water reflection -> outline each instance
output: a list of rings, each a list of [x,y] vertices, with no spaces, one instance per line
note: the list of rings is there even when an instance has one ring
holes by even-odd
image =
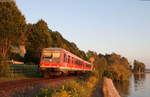
[[[144,88],[145,77],[145,73],[141,74],[134,74],[133,78],[134,76],[134,83],[135,91],[136,91],[140,90]]]
[[[120,93],[121,97],[127,97],[128,96],[130,91],[129,90],[130,82],[128,81],[124,81],[126,82],[119,83],[115,83],[115,86],[119,93]]]
[[[116,88],[120,94],[121,96],[122,97],[150,97],[150,91],[149,93],[150,87],[150,73],[145,73],[147,74],[133,74],[128,82],[119,83],[115,83]]]

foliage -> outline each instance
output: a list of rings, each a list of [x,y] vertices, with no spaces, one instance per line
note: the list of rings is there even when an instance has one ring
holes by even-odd
[[[107,68],[104,73],[104,76],[106,76],[110,78],[115,81],[120,81],[120,82],[129,80],[129,78],[131,74],[130,64],[129,63],[127,59],[126,58],[119,55],[115,53],[113,53],[109,55],[107,53],[105,56],[106,61],[107,59],[107,65],[108,63]]]
[[[26,24],[24,16],[22,15],[20,11],[17,7],[15,2],[11,0],[9,2],[9,0],[5,2],[0,2],[0,47],[1,45],[0,50],[0,56],[7,57],[10,49],[11,45],[15,45],[20,44],[24,41],[21,41],[21,36],[24,36],[26,29]]]
[[[99,54],[95,53],[97,52],[92,51],[88,51],[87,54],[88,60],[90,57],[94,57],[95,60],[93,64],[94,64],[94,73],[100,80],[102,77],[103,73],[105,70],[107,66],[107,61],[104,56],[105,55]]]
[[[35,24],[26,24],[25,19],[25,18],[17,7],[15,2],[11,0],[9,0],[5,2],[0,2],[0,40],[1,38],[0,45],[1,45],[0,52],[0,56],[7,57],[5,56],[13,58],[16,56],[10,52],[11,46],[21,45],[25,45],[27,53],[26,53],[24,61],[27,62],[32,62],[36,64],[38,64],[40,60],[40,53],[43,48],[52,47],[58,47],[63,48],[84,59],[87,59],[86,56],[85,52],[81,50],[79,50],[75,43],[71,42],[70,42],[63,37],[62,36],[59,32],[50,30],[48,27],[47,23],[43,20],[42,19],[40,20]],[[22,61],[22,59],[19,58],[20,61]]]
[[[63,94],[63,92],[67,92],[65,93],[68,95],[63,97],[90,97],[92,91],[97,81],[97,78],[93,76],[90,76],[88,80],[79,82],[75,81],[71,81],[64,84],[61,88],[56,91],[53,95],[55,97],[55,95],[59,95],[58,94],[61,96],[60,97],[63,95],[60,95],[60,94]]]
[[[136,72],[144,72],[145,70],[145,64],[136,60],[134,60],[134,66],[133,71]]]
[[[35,97],[52,97],[52,94],[53,90],[49,89],[42,89],[41,92]],[[60,95],[60,97],[61,97],[61,96]]]
[[[131,74],[131,72],[128,68],[127,70],[123,65],[111,65],[113,66],[108,66],[107,70],[104,72],[104,76],[106,76],[110,78],[114,81],[120,81],[120,82],[124,81],[128,81]]]
[[[70,42],[64,38],[62,36],[59,32],[55,31],[53,31],[51,32],[53,41],[52,47],[57,47],[67,49],[65,50],[69,51],[74,54],[82,58],[87,60],[87,58],[85,52],[81,50],[79,50],[75,43],[71,42]]]
[[[27,46],[27,52],[25,56],[25,60],[28,62],[35,62],[33,63],[38,64],[40,60],[40,52],[41,52],[43,48],[50,47],[52,43],[51,35],[49,33],[48,27],[46,22],[43,20],[39,20],[36,24],[30,25],[30,28],[28,30],[30,33],[26,42],[27,42],[26,48]]]
[[[0,40],[1,38],[0,45],[1,45],[0,52],[0,57],[4,57],[9,56],[9,53],[11,46],[16,45],[25,44],[27,52],[24,59],[25,62],[31,62],[35,64],[38,64],[40,60],[40,53],[43,48],[52,47],[56,47],[63,48],[84,59],[87,60],[91,57],[95,57],[94,66],[94,73],[98,78],[102,78],[104,71],[111,71],[115,72],[113,73],[110,72],[110,75],[115,73],[115,74],[119,78],[114,78],[118,80],[125,79],[127,78],[123,75],[128,72],[130,66],[128,61],[125,57],[121,57],[121,56],[114,53],[110,54],[111,55],[105,54],[107,55],[97,54],[96,52],[92,51],[88,51],[86,55],[84,51],[83,51],[78,48],[75,43],[71,42],[70,42],[63,37],[58,31],[53,31],[49,29],[47,24],[44,20],[40,20],[35,24],[26,24],[24,16],[21,13],[17,7],[15,2],[13,1],[9,1],[11,2],[0,2]],[[17,55],[18,56],[17,60],[18,59],[22,60],[22,58]],[[120,78],[120,76],[124,77],[126,78]]]
[[[89,78],[84,81],[83,80],[81,81],[71,81],[67,82],[62,86],[59,88],[51,90],[52,89],[44,89],[44,91],[42,90],[38,95],[38,97],[46,97],[44,96],[49,97],[90,97],[91,94],[93,89],[94,89],[94,87],[96,84],[98,80],[95,76],[90,76]],[[50,93],[49,94],[49,95],[46,94]]]
[[[130,66],[130,65],[127,59],[126,58],[114,53],[110,54],[103,55],[101,54],[97,54],[96,52],[92,51],[88,51],[87,54],[88,58],[93,57],[95,58],[94,65],[95,71],[94,71],[95,73],[98,77],[100,79],[103,77],[101,76],[105,76],[109,77],[115,81],[121,81],[128,80],[131,73]]]
[[[129,62],[128,62],[127,58],[121,56],[115,53],[113,53],[109,55],[107,54],[106,53],[105,57],[109,66],[112,65],[122,65],[127,68],[131,67],[130,66]]]
[[[64,91],[60,91],[60,92],[53,95],[52,97],[71,97],[67,91],[63,90]]]
[[[0,62],[0,77],[6,77],[10,76],[10,69],[9,65],[3,62]]]
[[[30,33],[26,42],[27,50],[27,52],[25,56],[25,61],[28,62],[35,62],[33,63],[38,64],[40,60],[40,53],[43,48],[52,47],[63,48],[82,58],[85,59],[87,59],[85,54],[84,51],[79,50],[76,45],[75,43],[71,42],[70,42],[62,37],[62,36],[59,32],[50,30],[47,25],[45,21],[44,20],[40,20],[39,22],[38,20],[38,23],[31,25],[30,23],[29,27],[29,31],[28,29],[29,33]]]

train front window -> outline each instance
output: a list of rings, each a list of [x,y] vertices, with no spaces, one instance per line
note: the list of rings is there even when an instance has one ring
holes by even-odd
[[[59,63],[60,62],[61,52],[43,52],[42,57],[43,55],[42,60],[42,62],[51,63]]]
[[[60,52],[50,52],[52,53],[42,54],[44,55],[43,58],[46,59],[55,59],[60,58]]]
[[[60,58],[60,53],[58,52],[53,52],[53,58]]]
[[[52,56],[45,56],[42,58],[47,59],[52,59]]]

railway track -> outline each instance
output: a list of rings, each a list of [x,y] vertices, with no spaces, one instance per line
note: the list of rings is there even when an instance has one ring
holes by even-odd
[[[54,78],[56,79],[52,78],[40,78],[26,79],[13,81],[1,82],[0,83],[0,91],[5,90],[17,88],[21,88],[33,85],[42,84],[46,84],[50,83],[51,86],[54,87],[60,86],[63,82],[70,80],[76,79],[78,77],[72,76],[66,76],[68,77]]]

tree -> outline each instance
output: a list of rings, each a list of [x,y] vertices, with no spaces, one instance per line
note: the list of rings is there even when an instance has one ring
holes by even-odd
[[[53,47],[63,48],[72,53],[78,56],[79,57],[84,59],[87,60],[85,52],[81,50],[77,47],[75,43],[71,42],[70,42],[64,38],[62,36],[58,31],[53,31],[52,34],[53,43],[52,46]]]
[[[133,71],[136,72],[144,72],[145,70],[145,64],[136,60],[134,60],[134,64]]]
[[[47,24],[44,20],[40,19],[42,20],[40,20],[35,24],[31,25],[31,23],[29,28],[31,29],[28,29],[28,32],[30,32],[28,38],[26,42],[27,44],[26,43],[27,48],[27,52],[25,56],[25,60],[28,61],[33,62],[37,64],[39,63],[40,59],[40,54],[43,48],[50,47],[51,47],[52,43],[51,33],[50,35],[49,30]]]
[[[130,65],[127,59],[126,58],[119,55],[115,53],[111,53],[113,54],[108,55],[110,54],[107,54],[104,56],[107,61],[108,65],[106,71],[104,73],[105,76],[109,77],[115,81],[121,81],[128,80],[131,74],[130,67],[129,69]]]
[[[17,7],[15,2],[11,0],[7,0],[7,1],[0,2],[0,57],[4,57],[4,58],[8,57],[8,54],[10,49],[12,45],[18,45],[20,42],[20,36],[21,36],[25,33],[26,29],[26,24],[25,19],[21,12],[20,11]]]
[[[127,59],[128,58],[123,57],[120,59],[120,63],[126,67],[126,68],[130,68],[131,69],[130,65]]]
[[[106,53],[105,57],[108,63],[108,65],[122,65],[127,68],[130,68],[130,65],[127,59],[127,58],[121,56],[115,53],[113,53],[109,55],[107,54]]]

